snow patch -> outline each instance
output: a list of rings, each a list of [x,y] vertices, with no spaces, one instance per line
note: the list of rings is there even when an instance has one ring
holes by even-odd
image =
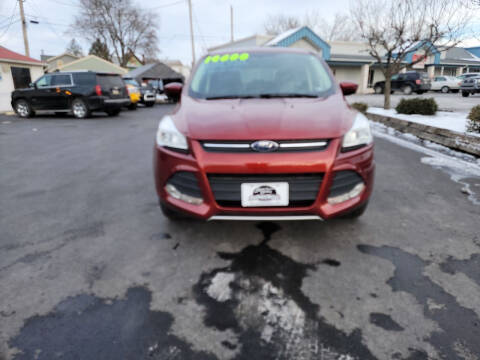
[[[234,280],[235,276],[233,273],[222,272],[218,272],[212,280],[210,285],[207,290],[208,295],[213,298],[220,302],[224,302],[232,298],[232,291],[229,285]]]
[[[437,115],[424,115],[412,114],[414,115],[399,114],[393,109],[386,110],[382,108],[371,107],[366,111],[369,113],[384,116],[395,117],[395,118],[425,125],[449,130],[473,136],[480,136],[478,133],[467,132],[466,128],[468,120],[467,118],[468,114],[457,112],[446,112],[440,111],[435,114]]]

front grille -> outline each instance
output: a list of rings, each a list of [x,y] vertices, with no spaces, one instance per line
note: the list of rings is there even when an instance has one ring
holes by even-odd
[[[264,153],[253,150],[251,145],[256,141],[202,141],[201,144],[204,150],[210,152],[233,153]],[[328,146],[329,141],[324,139],[318,139],[316,140],[288,140],[274,141],[280,146],[273,152],[295,152],[318,151],[324,151]]]
[[[181,171],[175,173],[168,179],[167,183],[176,186],[177,190],[184,194],[194,197],[199,198],[203,198],[202,193],[198,183],[198,181],[194,173],[190,172]]]
[[[346,193],[350,191],[358,184],[363,182],[363,180],[357,172],[349,170],[345,171],[339,171],[334,174],[334,178],[331,186],[330,191],[329,197],[335,197]]]
[[[299,207],[312,205],[316,200],[323,178],[323,173],[314,173],[312,174],[272,174],[268,175],[262,174],[208,174],[208,179],[216,201],[220,206],[231,207],[241,207],[241,183],[289,182],[289,203],[288,207]]]

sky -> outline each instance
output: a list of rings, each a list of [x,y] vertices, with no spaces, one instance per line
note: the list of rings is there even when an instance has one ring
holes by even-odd
[[[234,37],[237,39],[259,33],[263,33],[263,25],[268,16],[282,14],[303,17],[308,13],[316,11],[327,21],[332,19],[337,12],[344,13],[348,12],[350,0],[196,0],[192,0],[196,54],[197,58],[203,54],[207,48],[230,41],[230,5],[234,10]],[[58,55],[64,52],[71,39],[75,38],[82,46],[84,53],[88,52],[90,44],[76,34],[72,33],[69,28],[78,9],[78,0],[25,0],[24,5],[27,21],[34,20],[40,24],[28,24],[28,34],[30,46],[30,55],[35,58],[39,58],[42,51],[49,55]],[[132,0],[139,6],[157,14],[159,29],[158,33],[159,41],[158,46],[161,52],[158,57],[162,59],[178,59],[188,66],[192,61],[187,0]],[[18,4],[17,0],[0,0],[0,45],[23,54],[24,49]],[[477,39],[464,45],[469,46],[480,45]]]
[[[318,11],[326,19],[332,18],[336,12],[345,12],[349,4],[349,0],[299,0],[295,1],[289,0],[193,0],[194,30],[197,59],[207,48],[230,41],[230,4],[234,10],[234,35],[236,39],[263,32],[263,24],[269,15],[283,14],[303,17],[307,12]],[[35,58],[39,58],[42,51],[49,55],[57,55],[63,52],[72,38],[76,39],[82,47],[85,54],[91,45],[68,30],[78,8],[78,0],[25,0],[24,5],[27,21],[34,20],[40,24],[28,24],[28,35],[30,47],[30,55]],[[178,59],[185,64],[191,64],[191,48],[187,0],[133,0],[137,5],[156,13],[159,25],[159,58]],[[17,52],[24,54],[23,39],[17,0],[0,0],[0,45]]]

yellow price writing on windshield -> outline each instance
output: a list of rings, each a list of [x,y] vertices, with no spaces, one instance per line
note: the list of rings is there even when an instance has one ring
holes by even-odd
[[[207,56],[204,61],[205,64],[222,62],[221,63],[240,61],[245,61],[249,59],[250,55],[249,53],[234,53],[230,54],[216,55],[211,56],[211,55]]]

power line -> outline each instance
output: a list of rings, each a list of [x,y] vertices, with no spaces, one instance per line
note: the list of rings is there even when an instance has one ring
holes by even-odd
[[[0,39],[7,34],[11,26],[14,22],[13,20],[16,18],[15,13],[17,4],[16,0],[15,2],[12,13],[10,17],[10,22],[7,27],[5,31],[0,35]]]

